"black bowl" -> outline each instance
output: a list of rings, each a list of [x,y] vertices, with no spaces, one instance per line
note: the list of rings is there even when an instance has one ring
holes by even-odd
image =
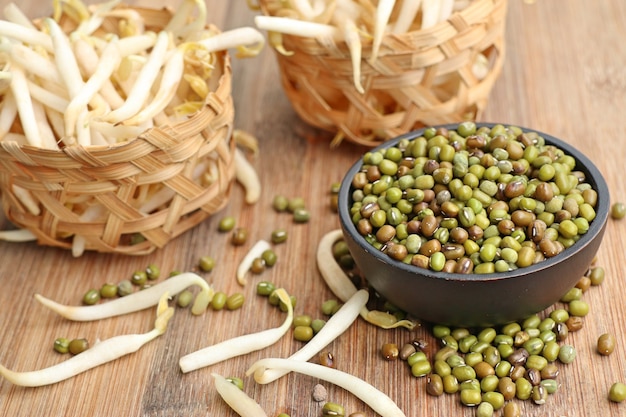
[[[577,169],[585,173],[587,182],[599,193],[595,218],[590,224],[589,230],[573,245],[558,255],[528,267],[500,273],[482,274],[458,274],[432,271],[397,261],[371,245],[360,235],[351,219],[350,210],[352,203],[352,178],[362,167],[362,160],[357,161],[347,173],[342,182],[339,194],[339,215],[344,237],[356,264],[370,285],[383,297],[401,309],[427,322],[457,326],[490,326],[519,320],[541,311],[555,303],[576,284],[589,268],[602,240],[610,208],[610,199],[608,187],[599,170],[585,155],[567,143],[544,133],[521,127],[524,132],[537,132],[548,143],[556,146],[576,159]],[[408,133],[385,143],[373,150],[393,146],[403,139],[411,139],[422,135],[423,129]],[[457,125],[445,125],[449,129],[456,129]],[[478,127],[495,125],[477,123]]]

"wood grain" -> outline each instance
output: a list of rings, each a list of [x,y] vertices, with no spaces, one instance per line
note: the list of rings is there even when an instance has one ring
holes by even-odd
[[[198,318],[178,309],[167,333],[136,353],[63,382],[34,389],[18,387],[0,379],[0,414],[15,416],[179,416],[235,416],[213,389],[210,372],[240,377],[254,360],[269,356],[285,357],[301,346],[288,336],[270,348],[187,374],[181,374],[177,361],[182,355],[230,337],[280,325],[284,316],[254,293],[255,278],[243,289],[236,284],[234,270],[252,243],[259,239],[268,239],[272,231],[280,226],[289,229],[288,243],[275,247],[280,261],[262,276],[297,296],[296,313],[321,317],[318,306],[332,295],[320,278],[314,259],[317,243],[325,233],[338,227],[338,221],[329,208],[329,185],[339,180],[364,149],[345,143],[333,150],[329,146],[331,135],[308,127],[296,117],[281,89],[273,51],[267,47],[258,58],[234,59],[233,93],[236,109],[236,127],[253,133],[259,138],[261,153],[253,162],[261,177],[264,191],[257,205],[245,205],[242,188],[235,188],[228,206],[223,211],[149,256],[137,257],[89,253],[75,260],[69,252],[30,244],[0,243],[0,363],[16,370],[31,370],[49,366],[64,359],[51,349],[55,337],[85,337],[92,341],[120,334],[143,332],[152,327],[153,311],[88,323],[71,323],[45,310],[32,297],[36,292],[67,303],[78,303],[86,289],[127,278],[134,271],[156,262],[164,273],[174,270],[193,270],[201,255],[211,255],[218,261],[214,271],[204,276],[218,289],[227,293],[242,291],[248,300],[242,310],[209,312]],[[613,201],[625,200],[624,163],[626,159],[626,74],[623,68],[626,61],[626,3],[620,0],[582,0],[529,2],[510,0],[507,21],[507,60],[482,120],[531,127],[570,141],[597,163],[608,181]],[[625,416],[626,404],[614,404],[605,399],[610,385],[617,380],[626,381],[626,338],[624,266],[626,222],[610,221],[597,261],[606,269],[606,282],[584,295],[592,307],[583,330],[569,336],[569,341],[579,352],[574,364],[561,366],[560,389],[543,407],[521,402],[524,416]],[[429,397],[425,391],[425,380],[413,378],[404,362],[386,362],[378,355],[381,344],[388,342],[403,343],[417,337],[434,342],[426,329],[383,331],[359,322],[330,346],[339,368],[358,375],[390,395],[409,416],[474,416],[474,410],[460,406],[458,396]],[[284,412],[292,416],[319,416],[322,405],[311,400],[312,387],[319,381],[305,376],[289,375],[263,387],[246,378],[245,389],[272,417]],[[231,1],[207,0],[211,21],[224,30],[252,24],[254,14],[243,0]],[[271,210],[271,199],[278,193],[304,197],[313,216],[309,224],[294,224],[288,215]],[[216,232],[220,216],[235,215],[238,224],[250,230],[248,245],[232,247],[228,235]],[[364,411],[373,416],[367,406],[342,389],[327,385],[329,400],[346,405],[347,412]],[[615,334],[619,346],[611,357],[601,357],[593,351],[597,337],[606,331]],[[23,0],[19,5],[31,18],[51,13],[51,3]],[[142,0],[127,3],[154,7],[178,2]],[[11,226],[2,218],[3,228]]]

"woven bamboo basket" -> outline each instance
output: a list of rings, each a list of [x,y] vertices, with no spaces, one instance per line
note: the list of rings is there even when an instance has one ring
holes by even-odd
[[[504,36],[507,0],[475,0],[466,8],[455,12],[445,21],[427,29],[398,34],[386,34],[383,38],[378,57],[373,63],[368,62],[372,46],[364,41],[361,65],[361,82],[365,91],[362,95],[355,89],[349,47],[342,41],[327,45],[314,39],[283,34],[284,49],[294,53],[289,56],[276,52],[282,86],[295,111],[308,124],[335,133],[335,143],[345,137],[349,141],[370,147],[403,133],[421,127],[478,119],[486,106],[490,92],[501,71],[505,55]],[[487,58],[488,68],[485,75],[477,79],[472,69],[479,53]],[[271,15],[281,8],[280,0],[258,0],[264,15]]]
[[[81,236],[85,242],[85,249],[99,252],[138,255],[150,253],[204,220],[219,210],[227,203],[235,174],[234,161],[235,143],[231,136],[233,127],[234,111],[231,93],[231,69],[230,58],[226,52],[219,52],[214,76],[219,78],[213,91],[209,93],[202,108],[183,121],[151,128],[136,138],[110,146],[67,146],[55,151],[4,141],[0,142],[0,186],[3,209],[8,220],[20,227],[28,229],[36,236],[39,244],[70,249],[74,236]],[[148,30],[163,28],[172,15],[170,11],[134,8],[141,14]],[[168,197],[165,203],[147,212],[141,209],[150,191],[166,189]],[[99,203],[103,210],[96,220],[84,221],[77,209]],[[29,208],[16,193],[16,188],[26,191],[36,204],[36,209]],[[206,176],[198,175],[198,170],[210,165],[212,170],[212,181],[206,181]]]

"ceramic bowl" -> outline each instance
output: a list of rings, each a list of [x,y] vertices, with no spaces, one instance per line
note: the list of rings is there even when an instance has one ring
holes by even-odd
[[[600,172],[590,159],[566,142],[544,133],[521,127],[524,132],[535,132],[542,136],[546,142],[556,146],[576,159],[576,169],[585,173],[586,180],[598,193],[595,219],[590,224],[589,230],[574,244],[559,254],[530,266],[509,271],[486,274],[467,274],[438,272],[397,261],[373,246],[357,231],[350,214],[353,192],[352,179],[362,166],[361,158],[350,168],[341,184],[338,207],[341,226],[346,241],[356,264],[367,281],[380,295],[401,309],[427,322],[457,326],[490,326],[522,319],[532,314],[540,312],[558,301],[586,273],[602,241],[610,208],[610,200],[608,187]],[[385,143],[373,150],[394,146],[401,140],[417,138],[424,133],[421,129],[401,136]],[[445,125],[449,129],[455,129],[458,125]],[[476,124],[490,127],[494,124]]]

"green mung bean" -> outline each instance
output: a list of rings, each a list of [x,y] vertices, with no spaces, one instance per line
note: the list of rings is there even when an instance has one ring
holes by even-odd
[[[604,280],[605,276],[605,272],[604,268],[600,267],[594,267],[590,269],[589,276],[590,281],[591,285],[600,285]]]
[[[325,403],[322,409],[322,416],[327,417],[341,417],[345,416],[345,411],[344,407],[338,404],[330,402],[326,402],[328,403]]]
[[[314,333],[316,334],[323,328],[326,323],[327,322],[321,319],[313,319],[311,323],[311,328],[312,328]]]
[[[205,255],[205,256],[200,257],[198,267],[199,265],[200,270],[204,272],[208,272],[212,271],[215,266],[215,260],[211,256]]]
[[[130,280],[123,280],[117,284],[117,294],[121,297],[131,294],[133,291],[133,285]]]
[[[533,386],[526,378],[522,377],[515,380],[516,388],[516,398],[520,400],[526,400],[530,398],[532,394]]]
[[[194,296],[194,294],[189,290],[185,290],[178,294],[177,299],[177,305],[180,307],[185,308],[190,305],[193,300]]]
[[[567,364],[572,363],[574,360],[576,356],[576,351],[574,347],[570,345],[564,345],[560,347],[558,358],[562,363]]]
[[[494,410],[500,410],[504,406],[505,400],[504,395],[498,391],[492,390],[494,391],[488,391],[483,393],[482,398],[483,401],[488,403],[492,405]]]
[[[101,298],[113,298],[118,295],[118,286],[114,284],[110,283],[106,283],[99,289]]]
[[[273,231],[272,230],[271,237],[271,241],[276,244],[283,243],[287,240],[288,234],[286,230],[282,228],[280,228]]]
[[[61,337],[56,339],[55,340],[53,344],[53,349],[58,352],[61,353],[67,353],[69,352],[69,348],[70,340],[66,338]]]
[[[445,393],[449,394],[453,394],[459,391],[459,383],[455,376],[451,374],[442,377],[443,387]]]
[[[225,307],[229,310],[235,310],[240,308],[244,305],[245,298],[243,294],[238,292],[239,293],[234,293],[227,297],[225,304]]]
[[[218,311],[223,309],[226,305],[226,304],[228,297],[224,292],[219,291],[214,294],[214,295],[210,303],[211,308],[214,310]]]
[[[460,397],[461,403],[467,406],[478,406],[482,401],[482,397],[480,389],[462,389],[460,393]]]
[[[610,209],[611,216],[613,219],[617,219],[618,220],[623,219],[626,215],[626,205],[620,202],[616,202],[611,205],[611,211]]]
[[[626,400],[626,384],[621,382],[617,382],[612,384],[609,390],[608,397],[610,401],[620,403]]]
[[[541,384],[544,388],[548,394],[553,394],[558,390],[559,386],[558,382],[554,379],[542,379]]]
[[[293,336],[295,340],[303,342],[307,342],[313,338],[314,332],[312,328],[312,327],[304,325],[299,325],[294,328],[293,332]]]
[[[586,316],[589,312],[589,307],[588,303],[582,300],[572,300],[568,305],[569,314],[573,316],[582,317]]]
[[[493,405],[488,402],[484,401],[477,406],[475,416],[478,417],[489,417],[493,416],[494,410],[494,409]]]
[[[85,293],[82,299],[83,304],[89,305],[93,305],[99,302],[101,298],[100,290],[96,289],[91,289]]]
[[[422,360],[414,363],[411,367],[411,372],[413,376],[418,377],[422,377],[427,375],[431,373],[432,369],[432,367],[429,361],[427,360]]]

